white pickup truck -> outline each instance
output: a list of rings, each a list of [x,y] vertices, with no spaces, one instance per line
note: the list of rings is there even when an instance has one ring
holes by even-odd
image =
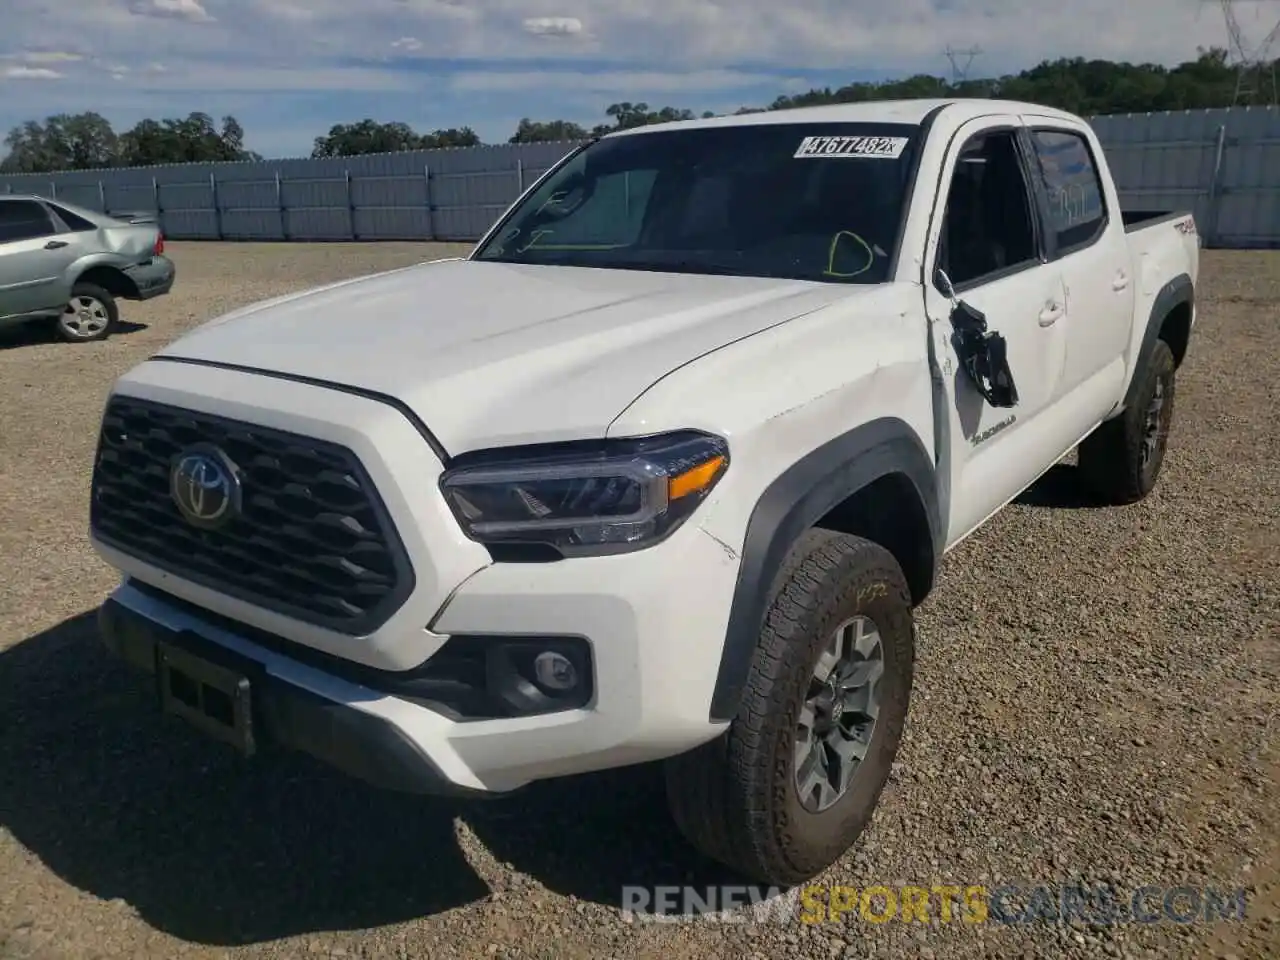
[[[123,578],[99,614],[106,645],[155,677],[158,703],[247,754],[292,747],[388,789],[495,796],[547,778],[664,759],[673,819],[702,851],[765,883],[801,883],[834,862],[863,831],[889,774],[904,726],[913,677],[913,609],[929,595],[941,557],[1078,445],[1081,481],[1116,505],[1145,497],[1159,474],[1172,414],[1174,384],[1193,326],[1199,240],[1186,213],[1124,215],[1099,142],[1081,118],[1037,105],[983,100],[866,103],[700,120],[614,133],[573,152],[517,200],[466,258],[421,264],[257,304],[205,324],[118,379],[106,405],[92,483],[91,540]]]

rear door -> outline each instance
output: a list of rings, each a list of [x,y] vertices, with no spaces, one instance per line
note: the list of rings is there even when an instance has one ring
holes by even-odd
[[[63,235],[44,205],[34,200],[0,198],[0,317],[63,309],[69,297],[67,271],[78,255],[78,245],[71,236]]]
[[[1066,332],[1066,351],[1061,386],[1065,401],[1080,418],[1081,429],[1104,415],[1114,403],[1128,350],[1138,278],[1134,272],[1118,201],[1100,150],[1087,130],[1066,120],[1030,115],[1024,117],[1036,174],[1046,202],[1046,247],[1050,261],[1057,264],[1063,275],[1066,297],[1064,318],[1060,322]]]
[[[1022,490],[1063,452],[1051,420],[1060,388],[1065,344],[1059,322],[1065,308],[1060,267],[1047,261],[1043,247],[1038,200],[1030,180],[1023,125],[1017,116],[990,116],[968,122],[958,129],[948,149],[925,253],[925,294],[936,376],[941,377],[939,418],[941,473],[951,482],[948,543],[956,542]],[[984,313],[989,329],[1003,336],[1018,397],[1013,407],[993,407],[976,388],[957,349],[951,304],[937,271],[947,273],[958,299]]]

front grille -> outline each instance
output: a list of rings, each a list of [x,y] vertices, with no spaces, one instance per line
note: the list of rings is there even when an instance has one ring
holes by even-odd
[[[101,541],[177,576],[294,618],[351,635],[377,629],[404,601],[413,589],[413,571],[385,508],[365,470],[351,451],[337,444],[148,401],[118,396],[109,401],[103,420],[92,485],[91,527]],[[211,531],[188,524],[170,495],[170,470],[175,457],[196,444],[212,444],[225,453],[241,471],[243,509],[225,525]]]

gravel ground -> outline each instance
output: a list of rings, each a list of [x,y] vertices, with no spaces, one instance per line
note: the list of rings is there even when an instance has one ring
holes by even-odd
[[[947,558],[939,588],[920,612],[921,644],[912,716],[895,774],[867,836],[824,880],[842,885],[1105,881],[1126,889],[1189,883],[1250,890],[1245,923],[1110,926],[864,923],[853,913],[843,925],[628,922],[619,909],[623,884],[733,882],[694,856],[672,832],[652,768],[545,784],[518,798],[471,806],[377,793],[301,759],[246,767],[184,727],[159,721],[137,679],[98,650],[91,612],[115,582],[86,544],[86,493],[98,417],[111,380],[193,324],[240,304],[309,285],[442,255],[431,245],[173,245],[180,272],[173,296],[125,308],[130,327],[106,343],[74,347],[11,334],[0,341],[0,672],[0,958],[305,956],[590,958],[1192,956],[1259,958],[1280,955],[1280,488],[1277,478],[1280,299],[1280,253],[1205,253],[1200,321],[1179,385],[1172,445],[1157,493],[1134,508],[1097,510],[1073,500],[1069,461]]]

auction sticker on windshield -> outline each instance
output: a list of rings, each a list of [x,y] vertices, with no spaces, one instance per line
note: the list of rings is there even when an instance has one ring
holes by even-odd
[[[901,156],[908,142],[908,138],[901,137],[853,136],[811,136],[804,139],[792,157],[797,158],[875,158],[896,159]]]

